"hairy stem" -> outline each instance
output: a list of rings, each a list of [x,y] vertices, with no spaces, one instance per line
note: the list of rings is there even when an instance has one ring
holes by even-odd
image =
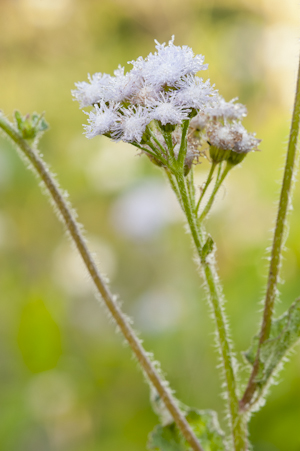
[[[233,360],[233,354],[229,339],[223,304],[223,298],[222,289],[215,269],[211,259],[203,258],[202,250],[204,243],[204,229],[197,226],[197,219],[191,204],[186,186],[184,177],[178,172],[176,176],[178,186],[180,193],[185,214],[192,236],[203,270],[205,282],[216,325],[218,345],[222,363],[225,379],[231,429],[235,451],[247,451],[248,447],[246,418],[239,411],[239,404],[237,390],[237,386]]]
[[[50,195],[52,200],[59,212],[61,219],[75,244],[94,283],[105,304],[124,337],[127,341],[149,381],[156,389],[183,435],[194,451],[204,451],[179,408],[175,399],[157,371],[148,356],[140,341],[131,327],[128,320],[116,302],[108,287],[100,273],[90,251],[89,250],[80,228],[70,207],[66,201],[57,183],[54,179],[49,170],[38,154],[34,151],[9,122],[0,115],[0,126],[26,156],[46,187]]]
[[[143,151],[147,154],[150,155],[155,159],[159,161],[164,165],[167,165],[167,161],[159,154],[155,150],[157,149],[153,148],[153,152],[140,145],[136,143],[133,143],[133,145]]]
[[[211,166],[210,171],[208,175],[207,179],[203,188],[196,206],[195,213],[197,214],[201,202],[211,181],[212,179],[213,174],[216,166],[216,163],[213,162]]]
[[[181,127],[182,127],[181,143],[178,155],[177,160],[179,167],[179,168],[183,167],[186,154],[187,146],[187,134],[190,120],[184,120]]]
[[[219,173],[213,190],[213,191],[203,211],[199,217],[199,221],[200,223],[205,219],[209,212],[215,199],[217,193],[220,187],[226,176],[232,167],[228,162],[221,176],[219,178]]]
[[[286,158],[285,168],[283,178],[277,216],[276,224],[273,239],[270,264],[267,285],[264,307],[263,318],[260,333],[259,343],[256,357],[252,372],[245,392],[240,404],[242,410],[248,407],[256,391],[257,386],[255,381],[259,367],[259,357],[261,346],[269,337],[274,310],[274,306],[276,298],[277,288],[281,263],[282,251],[284,243],[284,238],[287,220],[287,214],[291,201],[293,176],[296,164],[297,146],[300,118],[300,60],[299,63],[295,99]]]

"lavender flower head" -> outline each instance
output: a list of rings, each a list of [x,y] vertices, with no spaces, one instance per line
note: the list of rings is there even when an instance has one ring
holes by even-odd
[[[256,148],[259,141],[247,132],[239,122],[247,113],[246,107],[232,100],[228,103],[218,94],[211,82],[195,75],[200,71],[205,71],[207,66],[202,55],[195,55],[190,47],[174,45],[174,35],[169,42],[161,44],[156,41],[156,51],[145,58],[140,57],[136,60],[129,62],[133,67],[127,73],[121,65],[114,71],[114,75],[98,73],[88,77],[88,82],[76,82],[76,89],[72,91],[75,100],[79,102],[81,108],[94,107],[88,113],[88,125],[84,125],[87,138],[92,138],[98,135],[104,135],[115,141],[122,140],[139,148],[155,162],[169,167],[173,159],[182,159],[182,152],[185,152],[184,163],[189,167],[203,155],[203,144],[208,139],[217,147],[221,149],[229,148],[236,153],[246,153]],[[186,141],[186,145],[182,146],[182,139]],[[185,129],[184,135],[181,135],[184,125]]]

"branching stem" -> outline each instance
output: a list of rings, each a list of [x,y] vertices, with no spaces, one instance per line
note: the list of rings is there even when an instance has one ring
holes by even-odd
[[[56,181],[55,181],[48,168],[37,153],[33,150],[12,125],[2,116],[0,116],[0,126],[26,156],[46,187],[51,197],[60,214],[62,221],[75,244],[94,283],[105,304],[124,337],[130,346],[139,363],[150,382],[156,389],[183,435],[194,451],[204,451],[179,408],[175,399],[158,373],[148,356],[140,341],[131,327],[128,320],[116,302],[108,287],[100,273],[88,247],[78,224]]]
[[[223,305],[223,298],[222,289],[215,269],[212,261],[208,258],[203,258],[202,251],[205,234],[203,227],[198,227],[197,218],[192,207],[185,181],[183,174],[179,172],[175,175],[184,211],[201,264],[203,268],[204,277],[216,325],[217,332],[218,346],[221,357],[223,370],[225,376],[230,422],[230,426],[232,434],[235,451],[248,451],[247,428],[246,419],[244,415],[239,412],[239,404],[237,390],[237,385],[233,360],[233,353],[230,344]]]

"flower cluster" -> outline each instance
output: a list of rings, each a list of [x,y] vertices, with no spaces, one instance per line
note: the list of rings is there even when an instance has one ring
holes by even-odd
[[[88,113],[88,123],[85,127],[86,137],[92,138],[98,135],[105,135],[116,141],[122,140],[133,144],[149,155],[159,151],[161,155],[160,161],[168,162],[171,153],[175,159],[179,151],[182,124],[188,122],[189,130],[184,139],[188,142],[185,151],[185,163],[190,167],[193,162],[201,153],[201,147],[204,136],[211,145],[241,153],[245,153],[255,149],[259,141],[247,133],[238,121],[246,115],[246,108],[233,100],[227,103],[211,85],[209,80],[205,81],[196,74],[207,69],[203,55],[194,55],[192,49],[186,46],[174,46],[174,35],[167,45],[156,42],[156,53],[150,53],[144,60],[141,56],[135,61],[128,62],[133,66],[126,74],[124,68],[120,67],[112,75],[97,73],[88,77],[90,82],[80,82],[76,84],[77,89],[71,92],[82,108],[93,106],[93,110]],[[166,133],[169,133],[169,141],[166,141]]]
[[[236,99],[227,102],[218,94],[211,103],[204,110],[200,110],[196,116],[191,121],[190,126],[196,133],[200,131],[202,139],[206,140],[210,146],[210,155],[213,161],[217,163],[228,159],[232,152],[240,154],[240,158],[234,155],[234,161],[237,163],[241,161],[248,152],[256,150],[261,140],[257,139],[254,134],[248,133],[246,129],[242,126],[241,121],[247,114],[247,110],[245,106],[239,103],[235,103]]]

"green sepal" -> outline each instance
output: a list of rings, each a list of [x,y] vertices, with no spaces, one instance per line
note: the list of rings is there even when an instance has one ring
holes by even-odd
[[[44,118],[44,113],[40,114],[34,113],[32,115],[28,114],[23,117],[19,111],[15,111],[14,114],[17,128],[20,133],[22,138],[30,141],[34,140],[38,137],[40,137],[42,133],[48,129],[49,127],[47,123]]]
[[[159,167],[163,167],[165,165],[162,162],[150,154],[145,152],[144,152],[148,157],[152,163]]]
[[[213,146],[208,142],[209,146],[210,144],[209,151],[211,160],[215,163],[219,163],[223,161],[228,160],[232,151],[231,150],[221,149],[214,146]]]
[[[191,119],[195,117],[198,113],[199,112],[195,109],[193,107],[188,115],[189,118]]]
[[[191,169],[191,165],[184,164],[186,165],[184,165],[184,169],[183,173],[184,171],[184,176],[187,176],[189,173]]]
[[[186,419],[193,430],[201,445],[204,451],[225,451],[226,449],[224,442],[224,434],[220,429],[217,418],[217,414],[213,411],[209,410],[202,411],[197,409],[187,408],[185,412]],[[148,447],[147,445],[148,450],[163,451],[190,451],[191,449],[174,422],[164,426],[160,425],[156,426],[149,436]]]
[[[158,121],[160,129],[164,132],[167,133],[171,133],[176,129],[177,125],[178,124],[172,124],[168,123],[164,125],[159,121]]]
[[[248,153],[238,153],[234,151],[231,151],[229,156],[227,160],[229,164],[233,165],[233,166],[237,165],[243,161],[247,154]]]
[[[259,370],[255,380],[259,388],[264,388],[278,367],[289,350],[296,344],[300,337],[300,297],[291,306],[287,312],[277,319],[273,321],[271,328],[269,339],[264,342],[261,346],[259,356]],[[254,336],[251,347],[244,355],[247,362],[253,365],[255,361],[259,342],[259,336]]]

